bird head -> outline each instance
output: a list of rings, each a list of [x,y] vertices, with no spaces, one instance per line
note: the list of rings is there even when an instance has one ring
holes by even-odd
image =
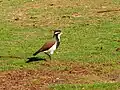
[[[61,30],[54,30],[54,33],[53,38],[55,35],[59,35],[59,37],[62,33]]]

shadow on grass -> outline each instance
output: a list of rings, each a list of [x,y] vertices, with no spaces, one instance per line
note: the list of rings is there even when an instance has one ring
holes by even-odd
[[[31,58],[26,58],[29,60],[25,62],[27,63],[37,61],[42,61],[42,60],[46,61],[46,59],[45,58],[35,57],[29,57]]]
[[[46,61],[46,59],[45,58],[35,57],[30,57],[26,59],[29,59],[25,62],[27,63],[37,61],[42,61],[42,60]],[[0,58],[8,58],[21,59],[25,59],[25,58],[17,56],[0,56]]]

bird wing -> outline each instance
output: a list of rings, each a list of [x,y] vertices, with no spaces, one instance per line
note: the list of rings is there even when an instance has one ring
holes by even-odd
[[[41,52],[45,51],[51,48],[55,43],[55,41],[51,41],[47,42],[37,51],[33,54],[34,56]]]
[[[40,49],[40,52],[45,51],[51,48],[55,43],[55,41],[48,41],[50,42],[46,42]]]

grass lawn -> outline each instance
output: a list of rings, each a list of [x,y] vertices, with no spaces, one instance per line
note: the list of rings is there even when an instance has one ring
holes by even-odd
[[[90,85],[92,84],[87,85],[89,84],[85,85],[87,84],[81,85],[57,85],[54,87],[53,88],[51,87],[52,90],[119,90],[120,84],[114,83],[106,83],[108,84],[101,83],[98,83],[94,84]]]
[[[0,3],[0,65],[0,71],[1,75],[0,79],[1,83],[4,76],[5,81],[1,84],[0,89],[3,89],[4,85],[6,90],[11,86],[11,89],[16,88],[28,89],[32,90],[36,88],[36,90],[39,88],[58,90],[103,90],[120,90],[120,48],[120,12],[119,8],[120,2],[119,0],[74,0],[29,0],[1,0]],[[61,37],[61,44],[52,57],[51,62],[48,57],[42,53],[38,55],[38,57],[47,58],[47,62],[45,61],[40,61],[36,62],[26,63],[28,57],[32,57],[32,54],[43,45],[45,41],[51,40],[53,31],[52,30],[56,29],[61,29],[63,33]],[[20,83],[14,85],[10,83],[14,80],[11,75],[17,78],[15,79],[17,82],[18,76],[22,81],[24,76],[26,84],[20,87],[19,85]],[[33,72],[38,73],[34,75],[40,75],[35,77],[34,76]],[[22,76],[22,72],[26,72],[23,74]],[[18,75],[16,76],[12,75],[14,74]],[[11,82],[6,82],[10,80]]]

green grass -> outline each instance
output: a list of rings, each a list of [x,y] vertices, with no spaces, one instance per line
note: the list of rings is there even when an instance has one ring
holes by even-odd
[[[90,84],[78,85],[56,85],[51,87],[51,90],[119,90],[120,88],[120,83],[105,83],[107,84],[103,83],[98,83],[94,84]]]
[[[106,2],[103,0],[98,1],[90,0],[83,1],[75,0],[65,0],[57,1],[37,0],[31,1],[33,0],[5,0],[0,2],[0,56],[10,56],[21,57],[21,59],[11,58],[0,58],[0,71],[12,70],[23,69],[35,69],[39,67],[44,61],[37,63],[28,63],[30,64],[25,63],[28,57],[31,57],[34,52],[48,40],[52,38],[52,30],[57,29],[61,29],[63,33],[61,37],[61,44],[59,48],[52,57],[52,60],[70,62],[68,61],[83,63],[118,63],[120,59],[120,52],[115,50],[120,47],[120,42],[116,41],[120,39],[120,12],[118,11],[109,12],[101,13],[97,13],[98,11],[115,9],[119,7],[120,3],[119,0],[106,0]],[[88,84],[82,85],[58,85],[54,87],[54,90],[72,90],[74,89],[79,90],[83,90],[83,88],[89,90],[118,90],[120,86],[119,83],[110,83],[106,84],[102,83],[101,84],[87,85]],[[56,70],[60,70],[69,69],[69,67],[65,66],[62,67],[56,66],[50,69]],[[115,65],[113,68],[111,65],[110,71],[116,69],[120,69],[120,65]],[[43,54],[40,54],[37,56],[49,58]]]

